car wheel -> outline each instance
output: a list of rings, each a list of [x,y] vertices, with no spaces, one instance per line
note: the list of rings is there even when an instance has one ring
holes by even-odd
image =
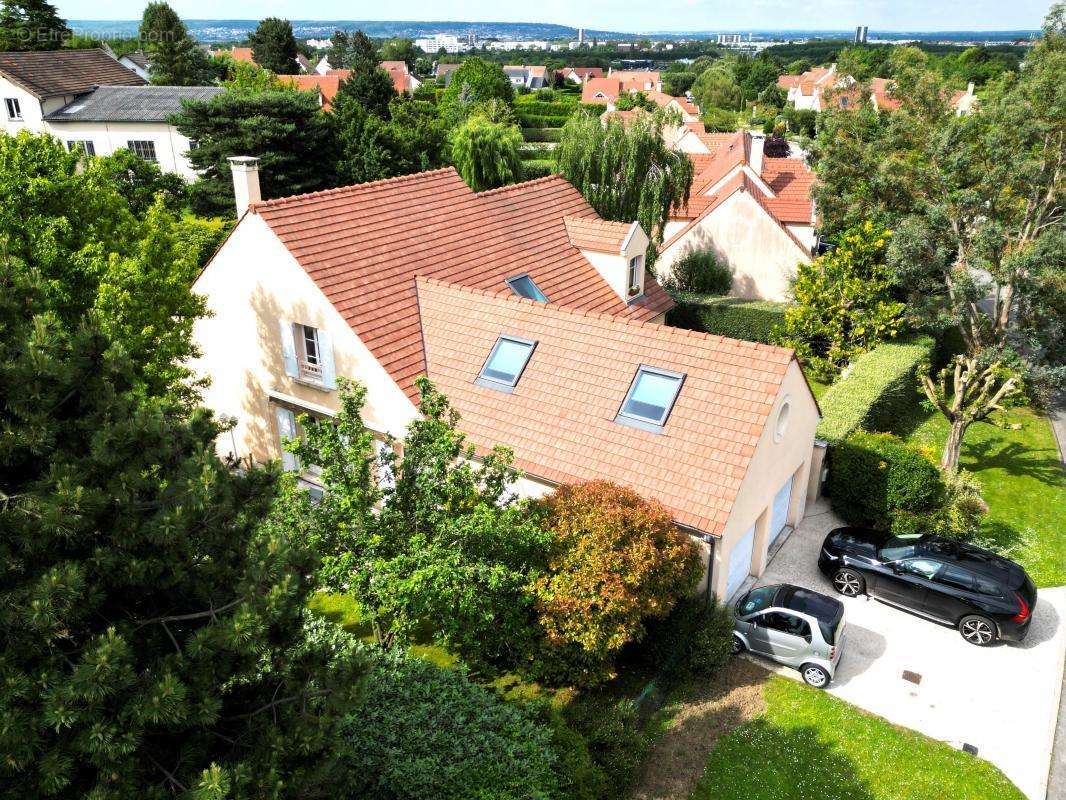
[[[998,637],[997,629],[994,623],[986,617],[975,615],[971,615],[963,618],[959,624],[959,633],[970,643],[979,646],[987,646],[995,642]]]
[[[833,578],[833,583],[834,587],[839,593],[849,597],[854,597],[865,593],[865,581],[863,577],[852,569],[842,568],[836,572]]]
[[[815,688],[824,688],[830,681],[830,677],[827,671],[818,665],[812,664],[804,664],[800,669],[801,675],[805,683]]]
[[[731,651],[732,655],[740,655],[746,648],[744,642],[735,634],[733,634]]]

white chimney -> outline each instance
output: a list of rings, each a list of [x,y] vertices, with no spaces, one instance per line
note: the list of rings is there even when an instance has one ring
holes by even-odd
[[[251,204],[260,202],[262,198],[259,179],[259,159],[255,157],[243,156],[229,157],[233,182],[237,217],[241,217]]]

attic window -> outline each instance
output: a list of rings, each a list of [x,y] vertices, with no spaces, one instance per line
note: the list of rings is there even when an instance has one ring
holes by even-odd
[[[510,393],[512,392],[525,368],[536,345],[536,342],[509,336],[501,336],[495,344],[476,381],[479,385]]]
[[[619,423],[646,430],[657,432],[661,431],[672,409],[685,378],[683,374],[641,365],[637,372],[616,419]]]
[[[516,294],[524,298],[540,302],[548,303],[548,299],[539,288],[532,278],[524,274],[507,279],[506,283]]]

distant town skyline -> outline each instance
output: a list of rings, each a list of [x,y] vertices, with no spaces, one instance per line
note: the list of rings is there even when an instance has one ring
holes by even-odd
[[[1038,28],[1050,6],[1049,0],[1016,0],[1008,4],[998,0],[949,0],[943,3],[926,0],[826,0],[798,3],[793,0],[750,0],[742,5],[734,0],[663,0],[654,4],[632,0],[589,0],[577,4],[560,0],[547,0],[533,5],[484,0],[410,0],[401,6],[376,7],[339,0],[228,0],[223,5],[214,0],[171,0],[171,6],[186,19],[256,19],[272,16],[300,19],[458,20],[505,22],[539,22],[618,31],[652,31],[774,29],[802,30],[847,29],[862,24],[874,31],[1018,30]],[[104,7],[96,0],[61,0],[55,3],[60,14],[69,19],[97,20],[102,19],[126,20],[140,17],[147,0],[111,0]]]

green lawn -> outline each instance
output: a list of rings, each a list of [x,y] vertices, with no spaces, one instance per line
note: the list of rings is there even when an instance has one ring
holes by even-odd
[[[1005,429],[981,423],[970,426],[963,443],[961,467],[974,473],[981,485],[989,510],[983,533],[1025,567],[1039,587],[1066,585],[1066,472],[1062,468],[1055,439],[1049,421],[1043,416],[1027,408],[1017,408],[1004,413],[1003,421],[1020,429]],[[932,447],[938,457],[947,433],[947,421],[940,415],[922,410],[909,431],[902,431],[911,442]]]
[[[968,800],[1023,800],[1023,794],[991,764],[861,711],[851,705],[793,680],[773,675],[764,686],[766,713],[721,737],[710,756],[704,773],[689,800],[929,800],[933,798],[956,798]]]
[[[820,382],[808,375],[807,380],[814,395],[819,402],[823,396],[828,390],[832,384],[824,383]]]

